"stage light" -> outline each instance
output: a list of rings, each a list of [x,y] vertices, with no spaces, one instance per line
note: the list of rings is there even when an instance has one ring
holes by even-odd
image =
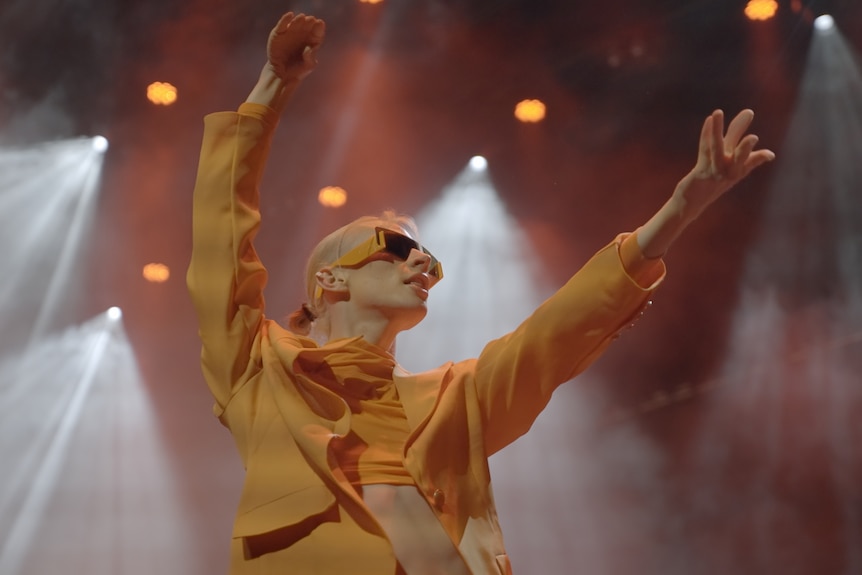
[[[163,105],[167,106],[172,104],[177,100],[178,94],[177,88],[169,83],[165,82],[153,82],[147,88],[147,96],[148,100],[157,105]]]
[[[93,143],[92,143],[94,151],[103,152],[107,151],[109,144],[108,140],[102,136],[97,136],[93,138]]]
[[[746,16],[751,20],[758,20],[760,21],[767,20],[775,16],[778,8],[778,4],[776,0],[749,0],[744,11]]]
[[[537,123],[544,119],[546,112],[546,106],[542,101],[535,99],[527,99],[517,103],[515,110],[515,115],[518,120],[527,123]]]
[[[824,32],[831,31],[834,27],[835,23],[833,17],[829,15],[821,15],[814,20],[814,25],[817,30]]]
[[[488,165],[487,160],[482,156],[478,155],[471,158],[469,163],[471,170],[479,172],[486,170]]]
[[[106,311],[107,318],[112,321],[118,321],[122,316],[122,312],[119,307],[113,306]]]
[[[169,267],[161,263],[150,263],[143,267],[143,277],[148,281],[155,283],[164,283],[169,279],[170,275]]]
[[[377,4],[382,2],[384,0],[360,0],[361,3],[372,4]]]
[[[318,196],[319,203],[325,207],[337,208],[343,206],[347,200],[347,192],[343,188],[336,186],[328,186],[321,189]]]

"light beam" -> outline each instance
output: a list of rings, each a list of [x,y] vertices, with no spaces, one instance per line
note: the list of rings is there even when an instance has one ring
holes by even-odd
[[[446,277],[430,292],[428,316],[416,328],[398,337],[398,357],[408,369],[429,369],[446,361],[475,357],[487,342],[512,330],[535,309],[542,300],[542,288],[534,280],[538,275],[528,238],[505,208],[494,187],[487,169],[477,169],[488,162],[473,158],[436,201],[416,216],[422,241],[443,263]]]

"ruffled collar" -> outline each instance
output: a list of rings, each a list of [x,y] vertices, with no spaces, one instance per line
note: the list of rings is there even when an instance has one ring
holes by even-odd
[[[310,347],[299,351],[294,362],[294,369],[297,375],[303,375],[314,382],[327,388],[342,396],[364,399],[372,399],[381,396],[388,386],[393,384],[393,371],[396,365],[394,357],[382,348],[368,342],[361,335],[353,338],[338,339],[319,347]]]

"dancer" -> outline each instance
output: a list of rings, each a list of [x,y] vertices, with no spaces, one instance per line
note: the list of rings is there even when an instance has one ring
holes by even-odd
[[[255,87],[237,111],[207,115],[194,197],[193,252],[186,280],[199,318],[203,375],[215,399],[214,414],[231,431],[247,473],[232,533],[231,574],[475,575],[511,573],[493,502],[487,458],[527,431],[559,385],[584,370],[641,312],[666,273],[661,257],[688,224],[732,186],[774,155],[769,150],[754,150],[758,138],[746,133],[754,114],[746,109],[731,121],[725,134],[723,112],[715,111],[704,121],[696,164],[652,218],[634,232],[615,237],[512,333],[489,343],[478,357],[419,374],[405,372],[390,353],[397,335],[422,321],[431,289],[443,276],[443,266],[419,240],[411,219],[389,213],[352,222],[327,236],[312,252],[306,273],[308,299],[291,318],[288,330],[265,316],[263,292],[267,274],[252,244],[260,222],[258,187],[276,124],[292,93],[313,69],[325,34],[324,22],[313,17],[288,13],[280,19],[268,38],[266,62]]]

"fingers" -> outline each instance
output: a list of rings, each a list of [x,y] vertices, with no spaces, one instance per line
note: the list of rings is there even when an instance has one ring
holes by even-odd
[[[740,165],[744,165],[752,152],[759,139],[756,135],[750,134],[741,139],[743,140],[732,150],[733,156],[734,164]]]
[[[726,154],[730,155],[738,145],[753,121],[754,115],[753,111],[749,109],[745,109],[735,116],[728,126],[727,133],[724,139],[724,149]]]
[[[775,153],[767,149],[754,151],[755,147],[759,141],[759,137],[753,134],[742,136],[742,140],[733,149],[734,165],[741,169],[742,174],[746,175],[758,166],[775,159]],[[728,139],[740,137],[748,128],[755,114],[750,110],[743,110],[734,120],[728,130]]]
[[[760,139],[756,135],[750,134],[743,138],[739,145],[735,148],[732,165],[731,176],[735,182],[747,177],[752,171],[761,165],[775,159],[775,154],[770,150],[766,149],[754,151],[754,148]]]
[[[704,121],[701,132],[699,142],[699,156],[708,160],[711,156],[710,150],[712,149],[711,142],[713,131],[713,118],[711,114]]]
[[[325,23],[321,20],[311,16],[299,14],[294,20],[291,25],[296,27],[297,33],[305,37],[310,45],[319,45],[323,40],[325,33]]]
[[[267,54],[269,63],[278,76],[284,80],[301,79],[313,70],[317,64],[316,53],[323,43],[325,32],[325,25],[323,21],[317,18],[300,13],[288,12],[282,16],[270,34],[267,45]]]
[[[751,134],[746,134],[754,118],[754,112],[749,109],[745,109],[735,116],[728,126],[726,134],[723,133],[724,114],[722,110],[716,110],[706,120],[701,136],[702,141],[708,139],[710,146],[711,157],[718,163],[724,160],[732,160],[738,164],[745,163],[753,151],[759,140],[758,136]],[[774,153],[763,149],[765,161],[774,160]]]
[[[276,24],[270,34],[279,34],[284,32],[289,25],[295,18],[295,14],[292,12],[288,12],[281,16],[279,20]]]
[[[747,158],[744,165],[744,172],[746,175],[756,168],[775,159],[775,155],[771,150],[766,149],[762,150],[753,151]]]
[[[724,115],[722,110],[715,110],[710,117],[712,121],[711,126],[712,130],[710,136],[710,159],[714,165],[721,165],[724,158]]]
[[[302,52],[302,60],[307,69],[313,68],[317,63],[317,52],[323,42],[325,35],[325,23],[321,20],[311,17],[307,17],[303,23],[304,27],[303,31],[306,35],[306,43]]]
[[[309,36],[312,41],[318,44],[322,42],[324,38],[325,34],[325,22],[321,20],[315,18],[313,20]]]
[[[273,34],[283,34],[290,32],[296,36],[305,37],[311,47],[316,47],[322,43],[325,35],[325,22],[312,16],[299,13],[288,12],[281,17],[273,30]]]
[[[317,63],[316,54],[316,50],[311,47],[310,45],[306,45],[303,50],[302,55],[303,62],[306,67],[314,67]]]

